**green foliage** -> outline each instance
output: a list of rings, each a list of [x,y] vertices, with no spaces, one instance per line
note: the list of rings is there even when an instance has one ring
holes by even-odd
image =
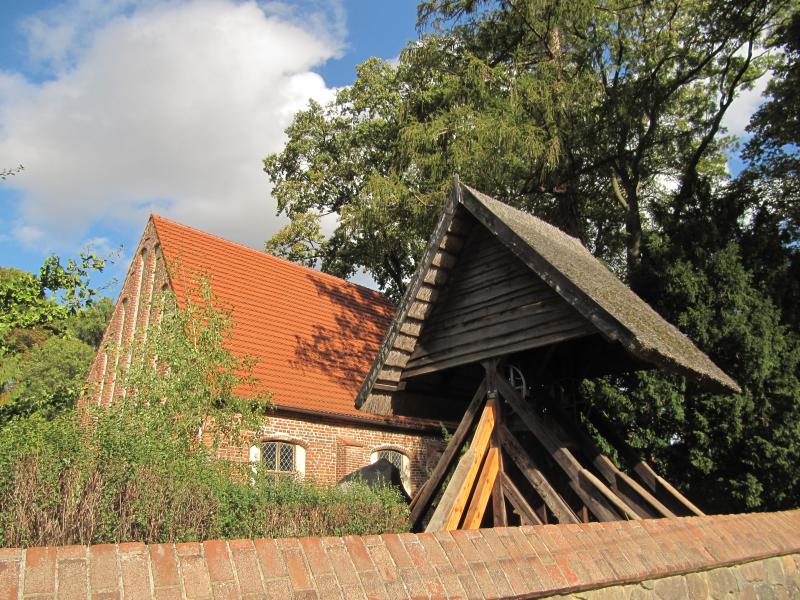
[[[78,261],[69,259],[65,267],[58,257],[52,256],[46,260],[38,276],[14,268],[0,268],[0,428],[10,419],[39,412],[46,418],[51,418],[76,402],[81,392],[90,363],[99,344],[114,305],[108,297],[96,301],[96,291],[88,284],[91,271],[102,271],[106,261],[90,253],[83,253]]]
[[[109,351],[120,353],[120,377],[124,379],[126,394],[120,410],[134,412],[146,408],[170,423],[178,437],[190,444],[198,429],[207,428],[215,439],[236,437],[241,429],[254,429],[271,407],[269,394],[261,392],[252,373],[254,362],[251,358],[234,355],[226,346],[232,334],[231,308],[223,305],[213,292],[207,279],[199,277],[179,306],[173,294],[166,292],[156,301],[163,307],[161,317],[130,345]]]
[[[103,272],[107,259],[99,257],[94,253],[86,251],[81,253],[79,259],[68,259],[66,265],[55,255],[48,257],[41,268],[38,276],[16,269],[0,268],[0,353],[17,351],[21,349],[15,334],[20,330],[32,330],[40,328],[54,332],[60,331],[65,321],[93,303],[98,291],[90,285],[90,277],[93,272]]]
[[[688,201],[702,177],[725,178],[725,151],[732,141],[722,136],[721,121],[736,94],[749,86],[771,64],[772,56],[755,52],[788,4],[784,2],[662,2],[649,4],[570,2],[462,2],[434,0],[420,4],[420,25],[429,29],[402,53],[397,68],[373,58],[360,66],[355,84],[341,91],[329,106],[312,105],[295,116],[284,151],[266,158],[265,164],[280,210],[294,220],[312,214],[336,214],[341,218],[331,238],[312,243],[323,270],[345,277],[363,266],[392,297],[400,296],[442,205],[453,172],[459,172],[463,180],[508,203],[535,213],[578,237],[610,264],[637,269],[650,210]],[[271,243],[290,246],[296,255],[305,237],[291,235],[291,226]]]
[[[119,352],[119,385],[124,385],[125,398],[108,408],[80,412],[74,409],[56,411],[54,401],[19,412],[0,431],[0,541],[5,546],[106,543],[136,540],[148,542],[187,541],[213,538],[297,535],[336,535],[406,529],[407,509],[395,490],[383,489],[372,491],[359,484],[343,489],[275,477],[245,464],[231,464],[216,458],[217,444],[243,445],[241,429],[255,429],[270,406],[267,396],[256,393],[251,361],[233,356],[226,348],[232,325],[230,311],[222,306],[203,278],[180,305],[170,293],[160,300],[164,312],[132,346],[105,349],[112,356]],[[30,377],[13,391],[28,399],[51,393],[53,387],[43,379],[40,391]],[[74,339],[53,337],[44,344],[86,345]],[[33,370],[47,378],[51,374],[31,356]]]
[[[199,444],[191,447],[175,436],[174,427],[152,408],[141,408],[133,412],[116,407],[90,414],[90,427],[73,411],[49,421],[37,416],[17,420],[0,432],[0,542],[5,547],[47,545],[113,543],[126,541],[165,542],[226,538],[364,534],[407,529],[407,508],[393,488],[371,490],[359,482],[342,489],[251,472],[249,465],[234,465],[215,459],[211,450]]]
[[[91,305],[68,317],[65,324],[66,334],[79,340],[97,350],[100,346],[106,327],[114,309],[114,303],[112,299],[104,296],[93,301]]]
[[[83,388],[88,370],[96,350],[80,340],[70,337],[52,336],[34,347],[28,352],[11,361],[9,372],[3,378],[9,390],[3,395],[3,401],[0,405],[0,428],[12,418],[37,413],[48,419],[74,406]]]

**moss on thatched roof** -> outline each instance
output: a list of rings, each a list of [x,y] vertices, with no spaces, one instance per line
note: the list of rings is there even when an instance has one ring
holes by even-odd
[[[462,184],[461,201],[467,210],[492,231],[518,256],[522,259],[557,292],[609,337],[618,341],[633,355],[656,366],[696,378],[717,389],[736,392],[741,391],[736,382],[724,372],[684,334],[663,318],[620,280],[576,239],[538,218],[507,205]]]

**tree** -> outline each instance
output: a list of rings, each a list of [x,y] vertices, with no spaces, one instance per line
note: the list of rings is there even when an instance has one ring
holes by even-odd
[[[82,390],[88,370],[113,308],[113,303],[107,297],[96,301],[96,290],[90,286],[89,278],[91,271],[102,271],[106,261],[90,253],[83,253],[78,261],[69,259],[65,267],[57,256],[51,256],[45,261],[38,276],[16,269],[0,268],[0,414],[0,428],[13,419],[35,414],[51,419],[75,404]]]
[[[87,251],[82,252],[78,260],[70,258],[64,265],[59,257],[54,255],[46,258],[38,276],[16,269],[0,268],[0,353],[15,351],[14,332],[20,330],[34,330],[38,328],[53,330],[61,326],[68,317],[76,315],[79,311],[93,303],[98,291],[89,284],[91,272],[102,272],[107,260]]]
[[[770,295],[775,303],[782,311],[784,319],[797,330],[800,325],[800,185],[800,101],[796,92],[800,83],[800,12],[795,12],[793,16],[778,28],[769,45],[775,49],[778,60],[766,92],[767,100],[753,116],[748,127],[753,136],[746,146],[743,154],[749,165],[736,181],[733,193],[746,204],[751,215],[740,243],[744,260],[756,279]]]
[[[505,202],[534,213],[574,235],[741,383],[745,393],[731,396],[710,395],[684,379],[651,372],[584,383],[583,406],[608,411],[630,435],[630,439],[680,486],[701,495],[709,509],[730,511],[785,507],[800,503],[798,456],[800,389],[797,382],[800,273],[797,238],[797,189],[794,120],[783,130],[786,111],[796,103],[797,27],[793,3],[671,0],[647,3],[429,0],[419,6],[421,38],[404,50],[396,68],[375,59],[359,67],[357,81],[327,106],[314,105],[295,116],[285,150],[264,160],[281,211],[300,224],[273,239],[272,250],[289,247],[298,256],[311,247],[323,270],[345,277],[362,265],[392,297],[399,298],[437,216],[454,171],[467,182]],[[754,140],[746,149],[753,166],[733,182],[726,170],[727,154],[734,143],[721,124],[735,97],[770,68],[776,69],[768,101],[753,121]],[[332,213],[340,218],[331,237],[308,244],[309,222]]]
[[[270,395],[261,391],[253,374],[254,361],[250,358],[237,356],[230,351],[227,344],[232,334],[231,309],[221,303],[204,277],[200,276],[179,305],[173,293],[165,292],[157,304],[163,307],[160,318],[151,324],[147,332],[123,347],[109,349],[130,358],[120,362],[118,375],[127,393],[119,408],[122,412],[147,410],[154,418],[167,421],[183,442],[191,446],[195,444],[198,430],[205,429],[212,432],[216,442],[221,437],[238,439],[242,429],[256,429],[260,420],[271,408]]]
[[[11,362],[13,370],[6,375],[8,390],[1,396],[0,411],[0,428],[13,418],[38,413],[48,420],[74,406],[84,387],[88,370],[96,350],[82,341],[69,336],[52,336]]]
[[[20,164],[16,167],[12,168],[4,168],[0,169],[0,181],[4,180],[17,174],[24,170],[24,166]]]
[[[664,2],[648,4],[610,3],[471,2],[436,0],[420,4],[420,24],[431,31],[403,52],[397,69],[374,59],[361,66],[354,86],[341,91],[329,107],[313,106],[295,116],[285,150],[264,160],[280,210],[292,218],[337,214],[340,223],[318,252],[323,269],[344,277],[362,265],[392,297],[401,294],[440,207],[452,173],[504,201],[536,213],[582,239],[597,255],[633,275],[639,263],[650,210],[664,204],[678,214],[703,175],[724,178],[724,150],[730,142],[721,136],[721,121],[737,92],[749,86],[770,62],[756,50],[788,4],[767,2],[746,3]],[[286,234],[277,244],[303,245],[303,238]]]

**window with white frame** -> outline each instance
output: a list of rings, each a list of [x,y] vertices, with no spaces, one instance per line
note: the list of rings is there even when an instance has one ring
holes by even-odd
[[[250,451],[250,462],[259,465],[267,471],[279,474],[296,474],[303,476],[305,472],[305,448],[290,441],[276,440],[269,440],[258,446],[251,446]]]
[[[407,455],[395,449],[387,448],[389,449],[378,449],[372,453],[370,462],[374,463],[381,459],[385,459],[398,468],[401,476],[401,480],[406,492],[410,494],[410,462]]]

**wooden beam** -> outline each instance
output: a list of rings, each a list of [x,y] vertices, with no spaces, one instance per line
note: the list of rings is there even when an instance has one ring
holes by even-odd
[[[541,520],[532,507],[528,503],[524,497],[518,489],[513,483],[506,473],[501,473],[499,479],[504,490],[505,496],[520,516],[530,524],[543,524]]]
[[[505,501],[501,479],[495,477],[494,487],[491,494],[492,504],[492,518],[494,527],[503,527],[507,526],[507,518]],[[497,399],[495,406],[495,426],[490,443],[491,447],[498,449],[497,453],[500,473],[504,473],[503,459],[500,441],[498,435],[498,425],[504,422],[502,402]],[[497,394],[496,387],[496,376],[497,378],[500,362],[496,359],[491,359],[482,363],[486,373],[487,388],[492,395],[496,398]]]
[[[545,504],[556,517],[560,523],[579,523],[580,521],[570,507],[556,491],[522,446],[504,424],[498,427],[502,447],[506,451],[537,493],[541,497]]]
[[[602,521],[620,520],[624,518],[638,519],[638,515],[631,512],[621,511],[608,499],[608,495],[613,495],[599,480],[580,476],[586,470],[567,447],[553,435],[539,417],[516,391],[501,377],[497,378],[499,391],[512,408],[569,478],[570,486],[598,519]]]
[[[653,490],[656,494],[660,488],[670,495],[690,513],[696,516],[703,516],[706,514],[667,481],[652,469],[650,465],[641,459],[634,467],[634,472],[638,474],[640,477],[645,476],[653,481],[654,485]]]
[[[474,529],[479,528],[483,519],[488,503],[496,482],[499,471],[500,459],[500,450],[497,448],[489,448],[484,464],[482,468],[473,494],[464,518],[463,529]]]
[[[418,492],[412,501],[412,506],[410,510],[410,522],[413,530],[418,529],[421,519],[429,509],[430,503],[435,496],[454,459],[460,451],[467,436],[471,429],[484,401],[486,390],[486,380],[484,379],[478,387],[460,422],[427,482]]]
[[[691,501],[654,471],[650,465],[640,457],[634,449],[623,439],[618,435],[609,419],[603,413],[595,413],[591,419],[592,424],[596,427],[602,436],[617,450],[633,472],[644,486],[662,503],[671,505],[673,512],[678,508],[684,512],[677,516],[693,515],[698,516],[704,516],[704,512],[695,505]]]
[[[467,452],[462,455],[438,504],[425,529],[426,532],[432,532],[445,530],[450,515],[452,511],[462,486],[466,479],[475,455],[475,450],[471,447]]]
[[[600,474],[610,486],[612,491],[642,518],[674,517],[677,516],[659,501],[641,485],[619,469],[610,458],[603,453],[594,441],[578,427],[569,425],[567,416],[559,406],[549,406],[557,418],[550,422],[556,433],[565,439],[569,437],[575,439]]]
[[[453,530],[458,528],[480,467],[487,452],[495,421],[495,400],[488,400],[485,406],[470,445],[470,452],[475,451],[468,469],[467,475],[461,485],[445,525],[445,530]]]
[[[588,494],[592,493],[596,490],[612,505],[623,515],[628,519],[633,520],[640,520],[641,516],[627,504],[590,471],[584,468],[580,473],[580,478],[581,484]]]

